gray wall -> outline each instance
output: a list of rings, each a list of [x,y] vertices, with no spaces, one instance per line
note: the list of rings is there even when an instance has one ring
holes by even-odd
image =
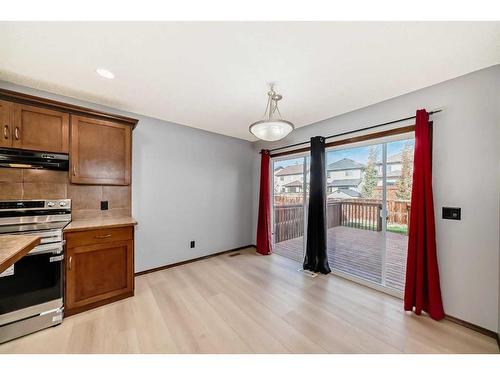
[[[254,243],[251,231],[252,224],[253,194],[251,177],[253,165],[253,148],[250,142],[206,132],[153,119],[142,118],[134,133],[133,156],[133,214],[140,224],[137,231],[136,269],[140,271]],[[189,240],[196,240],[196,249],[189,249]]]
[[[498,331],[499,319],[499,186],[500,136],[500,64],[492,67],[339,116],[298,129],[284,140],[271,145],[260,142],[255,145],[255,149],[271,148],[306,140],[312,136],[321,135],[325,136],[409,116],[419,108],[433,109],[444,108],[443,112],[433,116],[434,123],[433,152],[433,179],[439,264],[445,312],[450,315],[494,331]],[[441,206],[462,206],[462,221],[441,220]],[[256,195],[258,183],[258,156],[255,152],[254,172]]]
[[[253,171],[253,147],[251,142],[241,140],[109,108],[0,81],[0,87],[39,96],[134,117],[139,119],[139,123],[133,134],[132,204],[134,216],[139,224],[136,229],[135,258],[136,272],[254,243],[250,229],[252,225],[253,193],[251,178]],[[196,248],[189,249],[189,240],[196,240]]]

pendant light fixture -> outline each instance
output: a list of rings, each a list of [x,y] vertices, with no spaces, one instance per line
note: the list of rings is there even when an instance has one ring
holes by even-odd
[[[285,137],[294,129],[294,125],[289,121],[284,120],[281,118],[281,114],[278,108],[278,101],[282,99],[282,95],[276,93],[271,84],[268,94],[268,99],[264,115],[264,119],[253,123],[249,126],[249,131],[258,138],[267,141],[276,141]]]

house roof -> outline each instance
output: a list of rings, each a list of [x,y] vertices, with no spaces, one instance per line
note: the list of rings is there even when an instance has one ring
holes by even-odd
[[[327,170],[341,170],[360,169],[364,169],[365,165],[348,158],[343,158],[328,165]]]
[[[298,180],[295,180],[291,182],[284,185],[282,186],[289,187],[303,187],[303,182],[302,182]]]
[[[402,163],[402,152],[396,154],[394,154],[387,157],[387,162],[388,164],[395,163]],[[382,163],[382,161],[380,161],[376,163],[379,165],[383,164]]]
[[[283,168],[285,169],[282,169],[276,173],[276,176],[297,175],[299,175],[303,174],[303,164],[295,164],[297,165],[293,165]]]
[[[359,186],[362,180],[360,179],[343,179],[339,180],[334,180],[327,185],[330,187],[355,187]]]
[[[341,188],[342,189],[339,189],[333,193],[328,196],[330,197],[334,197],[339,195],[340,194],[344,194],[350,197],[357,198],[361,197],[361,193],[359,193],[359,192],[349,188],[345,189]]]
[[[346,188],[348,189],[339,189],[338,192],[341,193],[348,195],[352,197],[360,197],[361,195],[361,193],[352,189]]]

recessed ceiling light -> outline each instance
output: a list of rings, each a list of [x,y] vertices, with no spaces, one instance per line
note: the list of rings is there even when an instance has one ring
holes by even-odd
[[[108,79],[114,79],[115,75],[110,71],[106,69],[102,68],[98,68],[97,70],[96,68],[96,72],[101,76]]]

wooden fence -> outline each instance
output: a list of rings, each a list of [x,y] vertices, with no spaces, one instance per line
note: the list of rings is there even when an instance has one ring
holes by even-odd
[[[342,201],[340,204],[340,213],[341,220],[340,225],[344,226],[375,231],[382,231],[382,220],[380,214],[382,207],[382,203],[375,203],[351,200],[353,201]]]
[[[410,202],[406,200],[387,200],[388,220],[389,223],[402,224],[408,225],[410,217]]]
[[[294,204],[290,205],[285,205],[275,206],[274,211],[274,234],[275,242],[281,242],[290,239],[296,238],[304,235],[304,212],[302,204]]]
[[[332,228],[338,226],[345,226],[362,229],[376,231],[382,231],[382,219],[380,215],[382,208],[381,200],[356,199],[350,200],[328,200],[326,210],[327,228]],[[274,235],[276,243],[299,237],[304,235],[304,210],[302,204],[274,205]],[[408,201],[389,200],[387,205],[388,211],[388,223],[407,225],[409,221],[410,205]]]

